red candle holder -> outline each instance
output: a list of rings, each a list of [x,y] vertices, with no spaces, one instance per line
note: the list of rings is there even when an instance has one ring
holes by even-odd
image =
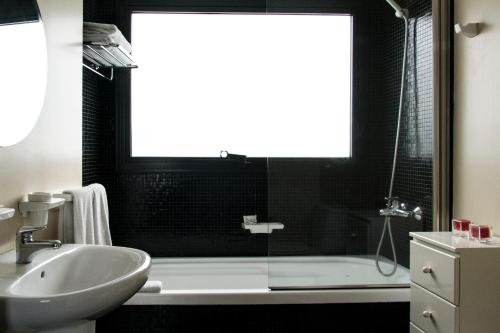
[[[465,237],[469,237],[469,230],[471,223],[471,221],[467,219],[454,219],[452,220],[453,230],[453,234],[457,236]]]
[[[491,240],[492,238],[492,230],[491,226],[487,225],[483,225],[471,224],[470,227],[470,234],[471,238],[477,240],[481,242],[487,242]]]

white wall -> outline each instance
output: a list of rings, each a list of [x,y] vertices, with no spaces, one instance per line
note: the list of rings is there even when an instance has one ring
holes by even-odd
[[[465,23],[474,22],[484,23],[479,36],[470,39],[455,35],[455,107],[454,158],[453,162],[454,172],[454,217],[468,217],[478,223],[494,225],[494,234],[500,235],[500,73],[500,0],[455,0],[455,22]]]
[[[9,207],[17,208],[17,203],[27,193],[33,191],[56,191],[81,186],[82,160],[82,126],[81,122],[82,94],[82,76],[81,53],[82,31],[82,0],[38,0],[44,22],[48,47],[48,82],[45,102],[38,121],[30,135],[21,142],[14,146],[0,149],[0,204]],[[12,248],[16,229],[21,225],[22,219],[16,211],[16,217],[0,223],[0,253]],[[55,236],[55,214],[51,214],[51,230],[44,236]],[[8,126],[5,122],[2,126]]]

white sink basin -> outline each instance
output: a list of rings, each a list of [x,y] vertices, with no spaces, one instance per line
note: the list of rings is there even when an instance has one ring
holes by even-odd
[[[46,250],[35,255],[33,262],[25,265],[15,264],[15,250],[0,256],[0,331],[30,332],[58,327],[83,320],[93,320],[122,304],[137,292],[147,280],[151,260],[148,254],[139,250],[120,247],[67,244],[56,250]]]

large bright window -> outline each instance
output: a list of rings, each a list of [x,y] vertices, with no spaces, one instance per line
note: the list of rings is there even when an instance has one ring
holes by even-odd
[[[254,157],[349,157],[351,152],[351,96],[352,18],[348,15],[298,15],[133,13],[132,18],[132,35],[133,55],[140,68],[132,70],[131,87],[131,149],[133,157],[217,157],[222,150]]]

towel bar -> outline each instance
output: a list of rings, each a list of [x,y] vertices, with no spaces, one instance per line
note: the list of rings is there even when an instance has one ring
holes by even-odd
[[[99,43],[83,42],[83,66],[96,74],[109,80],[113,80],[114,69],[129,69],[138,67],[130,54],[120,45],[112,43]],[[109,70],[109,75],[106,75],[101,71],[105,69]]]

